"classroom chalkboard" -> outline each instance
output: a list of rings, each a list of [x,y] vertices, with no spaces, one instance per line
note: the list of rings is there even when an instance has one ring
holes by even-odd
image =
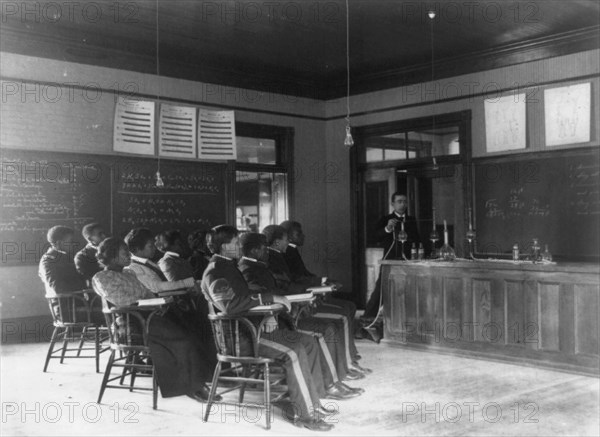
[[[49,228],[56,225],[63,225],[76,229],[76,238],[70,250],[75,252],[85,245],[80,231],[86,223],[97,221],[106,229],[110,229],[110,168],[95,156],[3,149],[1,153],[0,180],[0,243],[2,247],[2,259],[0,265],[37,263],[47,248],[46,234]]]
[[[54,225],[63,225],[74,228],[76,239],[71,249],[74,253],[86,244],[80,234],[83,226],[94,221],[98,222],[113,236],[123,237],[132,227],[147,226],[154,232],[173,228],[189,231],[199,228],[208,228],[227,221],[228,178],[234,178],[226,163],[216,162],[182,161],[161,159],[160,166],[164,187],[157,188],[155,176],[158,164],[156,158],[134,158],[127,156],[112,156],[3,149],[1,153],[0,180],[0,243],[2,247],[2,258],[0,265],[36,264],[47,248],[46,231]]]
[[[123,237],[132,227],[146,227],[155,232],[170,229],[178,229],[187,232],[202,228],[207,229],[227,221],[226,210],[228,174],[226,164],[220,163],[178,161],[161,159],[160,168],[161,177],[165,186],[161,188],[156,186],[157,160],[121,159],[118,166],[113,166],[113,235]]]
[[[518,243],[522,253],[530,251],[532,238],[538,238],[543,250],[546,243],[554,258],[561,260],[598,261],[600,253],[600,166],[598,149],[576,149],[567,151],[548,152],[534,156],[516,155],[499,159],[482,159],[474,162],[474,190],[476,245],[478,254],[493,255],[510,254],[514,242]]]

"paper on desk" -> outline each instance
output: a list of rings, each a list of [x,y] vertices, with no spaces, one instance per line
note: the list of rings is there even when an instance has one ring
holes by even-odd
[[[318,286],[309,288],[306,290],[312,292],[312,294],[321,294],[331,292],[333,291],[333,287],[329,285],[325,286]]]
[[[172,298],[168,297],[161,297],[157,298],[141,299],[137,301],[139,307],[140,306],[152,306],[161,305],[172,302]]]
[[[300,294],[288,295],[286,296],[289,301],[292,302],[302,302],[311,300],[314,296],[312,292],[308,293],[304,293]]]
[[[249,310],[249,312],[259,312],[272,310],[276,310],[284,307],[283,304],[275,303],[274,304],[268,305],[261,305],[254,307]]]

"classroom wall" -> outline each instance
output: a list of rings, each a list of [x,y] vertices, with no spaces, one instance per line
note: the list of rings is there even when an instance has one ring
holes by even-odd
[[[525,91],[529,99],[527,110],[528,149],[499,153],[503,154],[544,151],[544,138],[543,90],[580,82],[592,82],[592,130],[590,143],[575,145],[597,147],[600,143],[600,124],[597,120],[600,113],[600,100],[597,93],[600,88],[600,50],[592,50],[564,56],[521,64],[442,80],[395,88],[353,96],[350,100],[351,125],[355,127],[467,110],[472,110],[472,151],[474,157],[486,156],[485,139],[484,102],[487,98],[494,100],[502,95]],[[327,233],[330,245],[334,246],[339,256],[329,263],[329,275],[340,279],[347,284],[351,283],[350,177],[349,166],[349,152],[343,145],[346,109],[345,99],[326,102],[326,138],[328,162],[340,169],[338,181],[326,185],[327,195]],[[570,146],[552,146],[552,150],[574,147]]]
[[[307,236],[307,247],[312,248],[322,240],[326,240],[326,199],[322,180],[311,176],[311,169],[318,167],[325,159],[324,128],[325,102],[273,93],[246,90],[162,77],[159,84],[152,75],[17,55],[1,52],[0,74],[3,100],[0,111],[0,144],[2,148],[18,148],[112,155],[119,159],[112,150],[113,120],[116,95],[114,89],[126,94],[131,91],[152,97],[158,94],[164,99],[182,99],[201,106],[235,109],[237,121],[292,127],[294,131],[294,190],[296,210],[295,218],[304,224]],[[26,265],[22,266],[0,266],[0,318],[4,320],[48,315],[48,308],[43,295],[43,286],[37,276],[37,266]],[[306,261],[309,267],[319,271],[318,260],[307,251]]]
[[[152,96],[159,94],[165,99],[182,99],[215,108],[234,108],[239,121],[287,126],[295,128],[295,218],[303,223],[307,237],[304,255],[308,267],[317,273],[341,280],[347,291],[351,291],[351,231],[349,151],[343,146],[345,101],[340,99],[325,102],[273,93],[266,93],[162,77],[159,83],[152,75],[3,53],[0,71],[2,91],[0,146],[112,155],[112,120],[114,112],[115,92],[98,93],[97,89],[131,91]],[[577,82],[592,81],[593,121],[600,112],[600,102],[598,98],[600,51],[596,50],[436,81],[437,89],[431,82],[358,95],[351,98],[352,126],[360,126],[471,109],[473,115],[472,130],[473,156],[485,156],[484,99],[496,97],[503,90],[508,93],[524,88],[531,97],[543,95],[542,89]],[[49,314],[35,266],[0,267],[0,319],[32,317]],[[543,150],[543,105],[541,100],[528,105],[528,151]],[[594,123],[590,146],[598,146],[600,124]],[[60,98],[55,84],[60,84]],[[76,84],[73,92],[68,84]]]

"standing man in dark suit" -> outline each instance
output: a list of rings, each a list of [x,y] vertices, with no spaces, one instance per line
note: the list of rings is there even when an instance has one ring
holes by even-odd
[[[385,243],[384,248],[384,259],[402,259],[402,251],[400,242],[394,240],[402,228],[402,223],[404,223],[404,229],[407,234],[407,240],[404,244],[404,253],[407,258],[410,258],[410,252],[413,242],[418,246],[420,241],[416,220],[415,218],[407,214],[408,199],[406,195],[396,191],[391,197],[391,204],[393,208],[393,212],[381,218],[377,225],[377,234],[381,242]],[[363,317],[368,318],[372,318],[376,317],[380,306],[381,284],[381,270],[373,292],[367,304]]]

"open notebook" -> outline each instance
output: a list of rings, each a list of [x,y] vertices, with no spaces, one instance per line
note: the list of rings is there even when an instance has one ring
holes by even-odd
[[[332,286],[319,286],[315,287],[308,288],[306,293],[297,294],[291,295],[286,295],[287,299],[291,302],[303,302],[312,300],[316,296],[325,294],[333,291]]]

